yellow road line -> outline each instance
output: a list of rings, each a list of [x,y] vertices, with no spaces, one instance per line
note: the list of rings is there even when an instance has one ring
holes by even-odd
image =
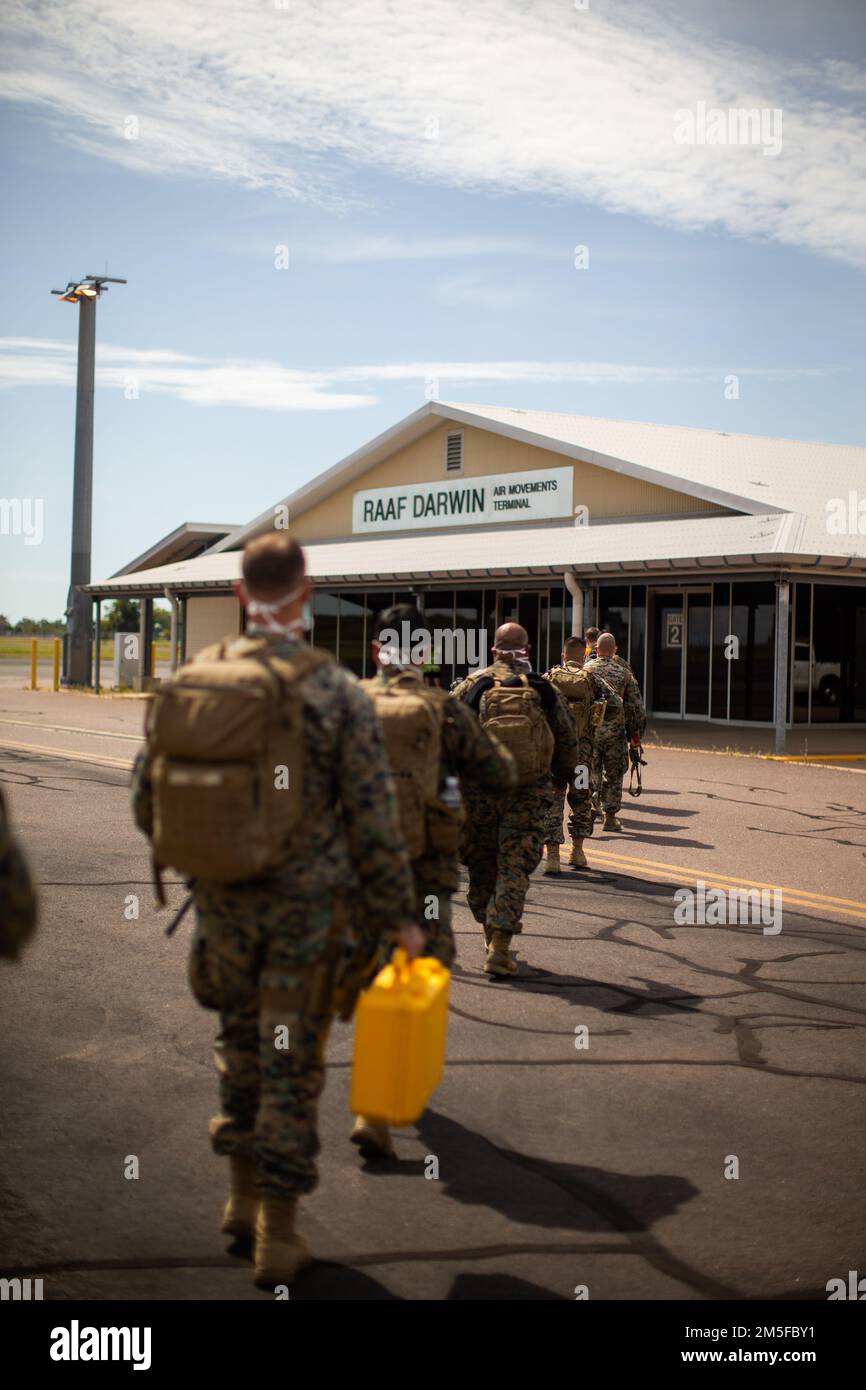
[[[842,762],[847,761],[866,762],[866,754],[798,754],[782,755],[768,754],[763,756],[769,760],[774,760],[790,762]]]
[[[810,762],[817,766],[824,766],[832,770],[844,770],[861,775],[866,775],[866,768],[842,766],[849,761],[866,761],[866,755],[855,754],[823,755],[779,755],[760,752],[756,750],[719,749],[649,742],[644,745],[644,752],[649,753],[665,752],[702,754],[709,756],[721,756],[790,762]]]
[[[694,875],[699,878],[707,879],[711,877],[721,878],[728,882],[743,886],[758,888],[779,888],[783,891],[813,898],[820,902],[831,902],[866,909],[866,901],[832,897],[797,887],[784,889],[780,885],[754,879],[744,879],[728,874],[691,868],[663,861],[659,861],[618,854],[614,851],[604,848],[595,852],[630,865],[647,865],[679,874]],[[593,850],[595,837],[591,837],[590,844]]]
[[[674,874],[679,884],[701,881],[710,887],[762,888],[775,890],[780,892],[786,905],[820,911],[833,912],[866,920],[866,904],[853,900],[841,899],[775,884],[762,883],[756,880],[742,880],[724,874],[692,869],[681,865],[659,864],[655,861],[620,856],[597,850],[590,844],[590,862],[601,861],[601,866],[635,871],[643,871],[650,877],[670,879]]]
[[[0,724],[39,728],[48,731],[67,732],[132,741],[143,743],[143,735],[133,735],[122,733],[111,732],[99,729],[92,729],[69,726],[59,726],[46,724],[40,721],[29,721],[4,718],[0,717]]]
[[[0,753],[5,749],[41,754],[64,760],[80,761],[130,771],[133,766],[133,762],[108,757],[92,753],[84,753],[38,745],[33,745],[15,742],[0,738]]]

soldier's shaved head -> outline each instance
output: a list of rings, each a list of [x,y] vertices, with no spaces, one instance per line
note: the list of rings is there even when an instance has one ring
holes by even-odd
[[[497,629],[494,640],[494,649],[504,652],[529,648],[529,638],[526,629],[514,622],[507,622]]]
[[[585,642],[583,638],[576,636],[570,636],[564,643],[562,655],[564,661],[576,664],[583,665],[585,654]]]
[[[597,654],[600,656],[611,656],[615,654],[616,648],[616,642],[612,633],[604,632],[599,635],[596,647]]]

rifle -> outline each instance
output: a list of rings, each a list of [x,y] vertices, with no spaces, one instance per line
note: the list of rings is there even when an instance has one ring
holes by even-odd
[[[629,794],[635,797],[640,797],[642,790],[642,782],[641,767],[648,765],[642,755],[644,750],[639,736],[636,741],[632,740],[629,744],[630,773],[629,784],[627,790]],[[636,776],[636,788],[633,786]]]

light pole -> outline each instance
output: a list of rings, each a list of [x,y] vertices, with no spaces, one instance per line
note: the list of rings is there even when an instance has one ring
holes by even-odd
[[[71,566],[66,615],[66,630],[63,648],[63,683],[67,685],[86,685],[90,683],[91,659],[91,600],[77,586],[90,582],[91,575],[92,487],[96,301],[110,283],[126,284],[126,280],[113,277],[88,275],[81,282],[70,281],[65,290],[52,290],[62,301],[79,304],[79,321],[74,466]]]

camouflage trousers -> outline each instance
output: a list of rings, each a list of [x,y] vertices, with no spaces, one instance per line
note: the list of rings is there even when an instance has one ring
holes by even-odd
[[[566,794],[570,813],[568,824],[569,835],[573,838],[587,838],[593,834],[593,812],[591,800],[594,785],[592,777],[593,743],[592,738],[581,738],[579,742],[578,757],[573,778],[567,789],[554,788],[554,802],[545,826],[544,843],[564,844],[563,822]],[[577,782],[587,782],[585,787],[573,785]]]
[[[604,724],[596,731],[593,758],[592,783],[599,796],[599,806],[606,813],[615,813],[622,807],[623,779],[629,763],[628,745],[623,724],[619,722]]]
[[[415,878],[416,904],[416,920],[426,935],[426,942],[423,954],[436,959],[450,970],[455,957],[456,949],[452,926],[452,888],[443,886],[437,879],[426,878],[416,873]]]
[[[219,1077],[220,1110],[208,1125],[215,1153],[253,1158],[259,1190],[287,1198],[312,1191],[318,1182],[315,1161],[318,1151],[317,1108],[325,1077],[324,1052],[332,1017],[333,972],[327,962],[328,942],[347,919],[341,896],[329,891],[303,907],[298,900],[256,905],[255,899],[230,901],[199,906],[189,965],[190,984],[200,1004],[219,1010],[220,1024],[213,1053]]]
[[[555,793],[549,778],[546,782],[504,793],[467,792],[467,827],[461,856],[469,871],[468,905],[475,919],[489,930],[501,930],[514,935],[522,930],[521,921],[530,875],[540,862],[546,830]]]
[[[428,846],[424,853],[411,862],[415,894],[415,920],[426,936],[424,954],[434,958],[450,969],[455,958],[456,950],[452,927],[452,897],[460,883],[459,866],[456,848],[447,850]]]

